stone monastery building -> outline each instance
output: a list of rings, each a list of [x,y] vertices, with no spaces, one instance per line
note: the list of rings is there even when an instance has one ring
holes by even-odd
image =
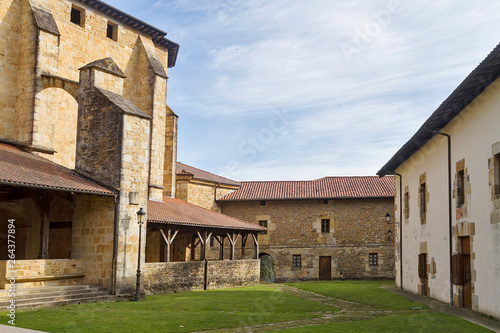
[[[80,284],[98,285],[115,294],[128,294],[135,290],[138,257],[142,271],[142,290],[160,291],[175,283],[180,288],[206,288],[258,282],[259,261],[255,259],[204,262],[209,238],[247,238],[256,259],[258,255],[258,234],[265,228],[195,206],[175,198],[176,174],[177,116],[167,105],[167,70],[175,66],[179,45],[165,37],[166,33],[98,0],[1,0],[0,6],[0,195],[0,288],[9,288],[10,281],[5,278],[10,271],[17,274],[16,287]],[[15,228],[15,264],[8,261],[8,229]],[[146,211],[147,226],[139,226],[137,213],[141,207]],[[239,257],[229,243],[233,260]]]

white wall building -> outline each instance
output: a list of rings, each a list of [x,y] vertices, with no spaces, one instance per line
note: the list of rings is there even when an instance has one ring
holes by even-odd
[[[406,290],[428,296],[448,303],[500,318],[500,78],[500,43],[438,108],[407,143],[394,155],[378,173],[379,176],[395,174],[396,197],[395,204],[399,230],[397,230],[396,285]]]

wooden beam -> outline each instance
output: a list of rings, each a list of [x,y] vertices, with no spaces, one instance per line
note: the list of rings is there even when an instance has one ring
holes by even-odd
[[[221,239],[219,243],[220,243],[220,246],[219,259],[222,260],[224,259],[224,244],[225,236],[222,236],[221,234],[220,239]]]
[[[166,244],[164,256],[165,260],[165,262],[170,262],[170,255],[171,251],[170,249],[173,242],[178,232],[178,230],[175,230],[174,234],[172,235],[171,229],[168,229],[167,231],[167,235],[165,235],[164,229],[160,228],[160,233],[161,233]]]
[[[230,260],[234,260],[235,254],[235,245],[237,240],[239,236],[239,234],[231,234],[227,233],[227,235],[231,245]]]
[[[28,190],[23,190],[21,191],[14,191],[10,193],[4,193],[0,194],[0,202],[6,202],[16,200],[32,198],[32,193]]]
[[[51,197],[50,192],[46,191],[42,191],[41,198],[41,218],[40,241],[40,245],[39,256],[38,254],[39,259],[49,259],[48,248],[49,250],[49,244],[50,222],[50,209]]]
[[[242,236],[242,240],[241,255],[241,259],[244,259],[245,257],[245,248],[248,236],[248,234],[246,234]]]
[[[258,237],[258,233],[252,233],[252,235],[254,242],[255,259],[259,259],[259,246]]]

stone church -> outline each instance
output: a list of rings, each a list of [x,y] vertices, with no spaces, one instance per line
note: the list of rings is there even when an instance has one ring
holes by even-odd
[[[138,260],[142,271],[142,290],[160,291],[176,284],[162,279],[190,276],[196,277],[193,281],[182,280],[183,289],[208,288],[234,284],[231,276],[246,276],[237,283],[254,283],[258,281],[259,268],[257,259],[236,260],[239,256],[228,242],[232,261],[205,261],[205,248],[209,239],[216,239],[224,245],[226,238],[249,237],[256,258],[258,254],[258,234],[265,228],[195,206],[175,198],[176,178],[177,116],[167,105],[167,72],[176,64],[179,45],[167,38],[164,32],[99,0],[3,0],[0,4],[0,135],[0,288],[9,288],[8,272],[15,272],[17,288],[84,284],[101,286],[113,294],[128,294],[135,289]],[[9,253],[9,230],[15,230],[15,255]],[[140,207],[146,212],[144,227],[138,223]],[[203,269],[211,272],[207,278],[203,279]]]

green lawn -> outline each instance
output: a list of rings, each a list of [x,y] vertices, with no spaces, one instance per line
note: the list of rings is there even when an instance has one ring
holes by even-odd
[[[17,326],[54,332],[186,332],[210,329],[236,327],[262,323],[278,322],[299,319],[315,318],[321,316],[320,312],[337,310],[330,306],[304,300],[298,297],[264,286],[257,286],[219,290],[201,291],[162,295],[149,296],[139,302],[95,303],[48,308],[35,311],[24,312],[20,311],[16,314],[16,322]],[[1,315],[2,320],[1,324],[6,324],[6,315]]]
[[[490,332],[459,318],[439,313],[380,288],[380,285],[389,284],[394,282],[346,281],[337,282],[313,282],[291,283],[289,285],[335,298],[347,300],[369,306],[371,308],[352,306],[345,313],[332,306],[309,301],[264,285],[259,286],[150,296],[139,302],[96,303],[47,308],[34,311],[18,311],[16,315],[16,326],[52,332],[169,332],[188,332],[213,329],[232,328],[268,323],[285,322],[295,320],[304,320],[323,317],[336,322],[313,326],[284,329],[280,332],[315,332],[431,332],[444,331],[448,333],[457,332]],[[7,324],[6,313],[0,313],[0,324]],[[419,306],[421,310],[411,310]],[[360,320],[359,318],[373,318]]]
[[[313,292],[331,297],[354,302],[374,307],[375,309],[388,310],[403,310],[422,305],[412,302],[401,296],[389,292],[379,287],[384,285],[391,286],[395,285],[393,281],[341,281],[331,282],[322,281],[318,282],[286,283],[297,288]]]

